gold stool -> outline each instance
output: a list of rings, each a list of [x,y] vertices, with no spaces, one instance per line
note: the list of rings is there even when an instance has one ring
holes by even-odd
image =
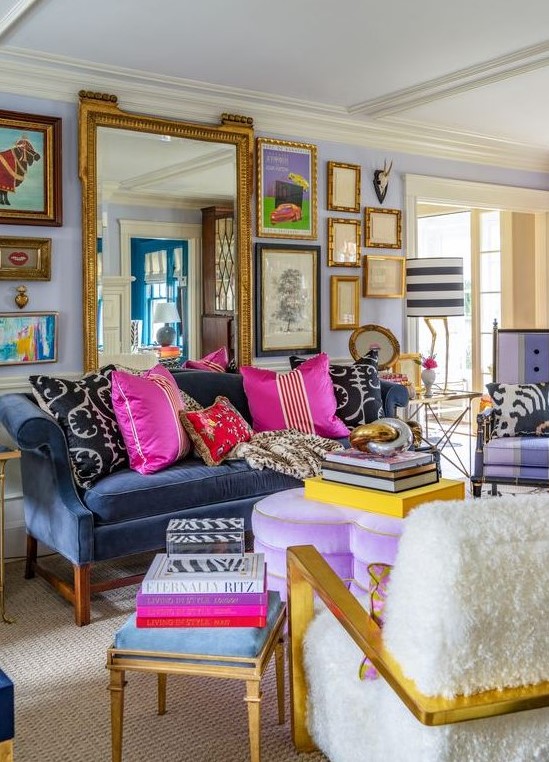
[[[273,654],[275,659],[279,724],[284,724],[284,635],[287,611],[276,592],[269,595],[268,624],[262,628],[179,628],[136,628],[133,615],[115,636],[114,646],[107,650],[107,666],[110,672],[112,747],[112,762],[121,762],[125,676],[126,671],[157,673],[158,683],[158,715],[166,713],[166,688],[168,675],[195,675],[240,680],[246,683],[246,700],[248,708],[250,755],[251,762],[260,762],[260,707],[261,697],[260,682]],[[198,648],[215,651],[211,653],[198,652]],[[207,649],[208,642],[216,648]]]

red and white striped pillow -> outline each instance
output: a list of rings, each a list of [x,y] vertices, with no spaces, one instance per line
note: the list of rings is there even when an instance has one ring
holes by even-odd
[[[288,373],[278,373],[270,370],[246,366],[239,368],[243,377],[244,387],[253,421],[254,432],[273,430],[296,429],[305,433],[314,433],[324,437],[337,438],[348,436],[348,429],[335,413],[337,404],[331,379],[329,373],[329,358],[324,352],[304,362],[296,369]]]

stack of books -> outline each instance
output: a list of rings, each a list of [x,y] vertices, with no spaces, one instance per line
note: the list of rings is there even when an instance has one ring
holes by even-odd
[[[353,449],[328,454],[322,462],[321,470],[322,480],[352,485],[394,493],[436,483],[439,478],[437,466],[430,452],[405,451],[388,457],[379,456]]]
[[[143,581],[136,598],[136,626],[144,628],[168,627],[261,627],[266,625],[268,598],[264,553],[230,552],[243,548],[243,521],[239,519],[192,519],[171,521],[167,533],[167,553],[157,554]],[[241,524],[241,538],[234,523]],[[222,552],[229,548],[229,553]]]

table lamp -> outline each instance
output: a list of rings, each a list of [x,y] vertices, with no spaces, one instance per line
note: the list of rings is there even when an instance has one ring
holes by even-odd
[[[181,319],[176,306],[175,302],[167,302],[163,303],[157,303],[154,310],[153,321],[155,323],[161,322],[165,324],[159,328],[156,334],[156,340],[160,346],[169,346],[173,344],[176,334],[176,329],[169,323],[180,323]]]
[[[464,297],[463,258],[444,258],[415,258],[406,260],[406,304],[408,317],[423,317],[432,337],[430,354],[433,355],[437,335],[431,321],[436,318],[443,320],[446,338],[446,354],[444,392],[447,392],[449,355],[449,342],[448,317],[464,315]]]

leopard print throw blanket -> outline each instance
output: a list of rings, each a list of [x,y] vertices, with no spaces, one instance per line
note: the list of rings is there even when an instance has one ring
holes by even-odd
[[[254,435],[250,441],[236,445],[231,454],[231,458],[244,458],[251,468],[258,469],[269,468],[275,471],[300,479],[310,478],[320,473],[322,460],[327,452],[334,452],[344,449],[342,445],[336,441],[313,434],[307,434],[294,429],[286,430],[261,432]]]

